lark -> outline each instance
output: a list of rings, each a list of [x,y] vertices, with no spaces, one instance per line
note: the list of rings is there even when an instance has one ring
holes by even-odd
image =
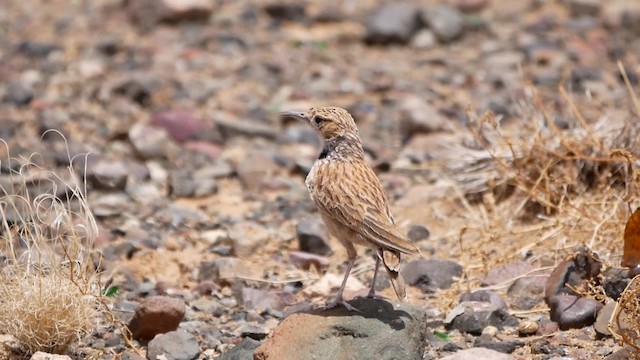
[[[305,181],[308,190],[330,232],[346,249],[348,256],[348,263],[345,275],[335,299],[329,306],[340,304],[352,309],[343,299],[343,293],[348,277],[358,255],[355,245],[363,245],[372,248],[375,252],[376,263],[372,282],[368,297],[375,297],[375,284],[380,262],[384,265],[396,295],[401,300],[406,300],[406,286],[399,269],[402,254],[420,254],[418,250],[396,225],[389,208],[387,196],[376,174],[366,161],[362,144],[357,127],[353,118],[346,110],[336,107],[310,108],[307,112],[283,112],[281,116],[305,121],[312,126],[323,139],[323,147]]]

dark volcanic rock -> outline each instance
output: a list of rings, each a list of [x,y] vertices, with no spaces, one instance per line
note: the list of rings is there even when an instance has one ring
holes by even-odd
[[[426,292],[433,291],[437,289],[446,289],[450,287],[454,278],[462,276],[462,267],[458,264],[452,261],[446,260],[413,260],[402,268],[401,272],[407,284],[413,286],[417,287]]]
[[[184,316],[186,308],[183,300],[161,296],[155,296],[144,299],[136,309],[134,316],[129,323],[128,327],[134,339],[151,339],[158,334],[169,332],[177,329],[180,322]]]
[[[163,358],[169,360],[192,360],[197,358],[200,352],[199,345],[195,337],[191,334],[181,330],[178,330],[159,335],[149,342],[147,353],[147,359],[154,360]]]
[[[602,307],[600,303],[592,299],[571,295],[561,294],[550,297],[547,301],[550,308],[550,316],[552,321],[557,322],[561,330],[565,330],[573,328],[581,328],[592,324],[596,321],[597,315]]]
[[[367,32],[365,38],[365,42],[369,44],[373,44],[408,43],[413,35],[418,29],[420,25],[419,20],[419,11],[414,6],[404,3],[390,3],[382,6],[368,19],[366,24]]]
[[[462,303],[452,310],[445,321],[448,329],[453,329],[479,336],[484,328],[491,325],[501,329],[507,326],[515,327],[518,326],[518,320],[506,311],[490,303],[469,301]]]
[[[328,230],[321,219],[313,218],[307,218],[298,222],[296,226],[296,234],[297,236],[299,249],[302,251],[320,255],[328,255],[332,252],[328,242],[329,236]]]

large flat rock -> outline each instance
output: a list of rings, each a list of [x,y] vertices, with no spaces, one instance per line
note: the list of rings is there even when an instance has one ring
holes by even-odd
[[[290,359],[375,359],[383,360],[402,359],[422,359],[425,345],[426,327],[426,315],[424,310],[415,306],[404,304],[393,304],[383,300],[360,298],[348,302],[361,312],[349,311],[341,306],[326,310],[315,310],[290,315],[278,326],[270,338],[263,343],[254,353],[254,359],[261,360]]]

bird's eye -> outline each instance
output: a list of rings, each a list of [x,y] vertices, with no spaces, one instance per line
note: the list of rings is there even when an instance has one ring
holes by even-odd
[[[323,117],[317,116],[314,119],[315,123],[318,125],[325,121],[325,119]]]

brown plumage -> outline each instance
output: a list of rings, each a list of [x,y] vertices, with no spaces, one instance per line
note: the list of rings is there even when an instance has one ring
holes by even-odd
[[[390,212],[385,191],[373,170],[366,162],[357,127],[351,115],[344,109],[333,107],[312,108],[305,112],[287,112],[280,115],[305,120],[323,137],[324,145],[319,157],[313,166],[305,181],[311,197],[332,234],[345,246],[349,257],[349,262],[345,276],[335,301],[343,303],[342,294],[357,254],[354,244],[369,246],[376,251],[376,263],[373,282],[368,296],[373,296],[378,266],[381,261],[387,271],[396,295],[401,299],[406,299],[405,283],[399,272],[401,254],[418,254],[419,251],[396,226]]]

